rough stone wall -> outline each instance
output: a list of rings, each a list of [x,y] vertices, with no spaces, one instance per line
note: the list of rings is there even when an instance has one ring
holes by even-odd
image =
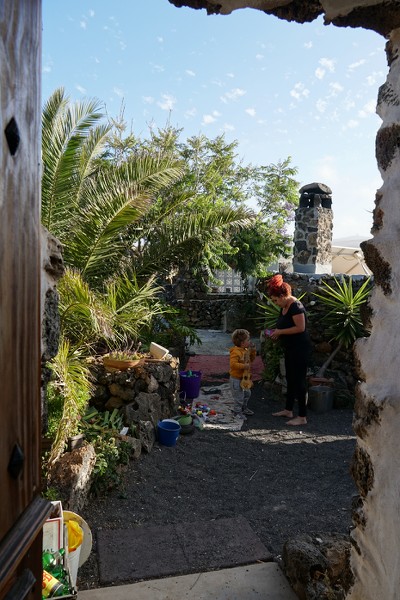
[[[294,21],[300,23],[311,22],[323,14],[325,24],[333,24],[340,27],[361,27],[373,30],[385,36],[400,26],[400,15],[398,0],[269,0],[169,0],[170,3],[178,7],[186,6],[198,9],[206,9],[208,14],[216,14],[227,15],[236,10],[248,7],[256,9],[288,21]]]
[[[189,324],[195,328],[202,329],[219,329],[231,331],[238,327],[248,327],[252,332],[256,330],[256,324],[249,318],[254,315],[254,308],[256,300],[256,296],[252,294],[211,294],[203,298],[197,298],[177,300],[174,304],[184,312]]]
[[[298,272],[313,273],[330,273],[332,261],[332,239],[333,213],[331,209],[320,207],[314,207],[310,208],[298,208],[295,213],[294,254],[293,259],[294,271]]]
[[[42,434],[45,435],[47,428],[48,411],[45,400],[46,388],[51,376],[51,372],[46,363],[57,354],[60,332],[60,322],[58,308],[58,301],[57,282],[62,276],[64,272],[64,265],[62,255],[62,247],[58,240],[42,226],[41,233],[41,321],[42,325],[41,346],[41,397],[42,419]]]
[[[94,391],[89,404],[96,407],[99,411],[103,412],[107,410],[111,411],[115,408],[121,409],[125,426],[128,426],[140,442],[141,449],[150,452],[154,444],[157,424],[161,420],[176,415],[179,402],[178,394],[179,382],[179,361],[174,358],[167,362],[148,362],[143,365],[123,371],[105,368],[101,359],[94,360],[90,366],[94,384]]]
[[[359,371],[361,382],[358,388],[354,428],[357,434],[357,448],[353,465],[353,474],[360,496],[354,504],[353,519],[356,526],[352,533],[353,546],[352,565],[355,576],[355,583],[350,595],[351,600],[366,600],[380,598],[391,600],[399,599],[400,581],[399,556],[400,522],[400,456],[398,450],[398,441],[400,422],[400,384],[397,370],[400,342],[399,301],[400,291],[399,234],[400,212],[400,164],[399,160],[400,132],[400,30],[392,31],[387,47],[387,52],[390,71],[386,82],[379,91],[377,111],[383,122],[376,138],[376,154],[379,168],[384,182],[376,197],[373,228],[374,239],[362,244],[367,264],[374,274],[376,284],[370,303],[372,311],[372,333],[369,339],[358,342],[356,352],[359,362]]]

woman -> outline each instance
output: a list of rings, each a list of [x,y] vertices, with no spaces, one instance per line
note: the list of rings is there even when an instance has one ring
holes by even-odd
[[[272,414],[274,416],[290,418],[287,424],[295,426],[307,424],[306,411],[307,388],[306,379],[308,362],[311,346],[307,330],[306,312],[304,306],[292,294],[291,286],[284,282],[281,275],[276,275],[268,281],[267,291],[270,298],[281,310],[277,320],[276,327],[271,336],[275,340],[280,340],[284,351],[287,386],[286,409]],[[294,418],[293,411],[294,402],[297,398],[298,404],[298,416]]]

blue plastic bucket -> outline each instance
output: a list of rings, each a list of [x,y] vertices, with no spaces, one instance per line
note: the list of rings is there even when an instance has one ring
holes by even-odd
[[[201,381],[201,371],[182,371],[179,373],[180,377],[180,391],[186,393],[186,399],[194,399],[198,397],[200,393]]]
[[[162,420],[164,421],[159,421],[157,430],[158,434],[158,440],[160,444],[171,447],[175,446],[180,433],[181,427],[178,423],[171,420]]]

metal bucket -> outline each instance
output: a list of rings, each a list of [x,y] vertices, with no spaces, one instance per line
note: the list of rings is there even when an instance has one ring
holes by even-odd
[[[333,408],[334,391],[332,387],[328,386],[319,385],[309,387],[308,394],[308,408],[314,412],[318,414],[322,414],[327,412]]]

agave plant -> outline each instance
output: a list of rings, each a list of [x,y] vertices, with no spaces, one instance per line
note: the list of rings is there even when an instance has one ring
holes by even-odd
[[[362,322],[360,312],[361,307],[367,302],[371,289],[370,278],[367,279],[355,293],[351,275],[347,283],[344,277],[341,282],[335,278],[335,288],[323,281],[323,293],[313,293],[327,309],[327,313],[321,318],[327,325],[327,332],[330,337],[330,341],[336,341],[337,345],[324,363],[317,372],[316,377],[323,377],[327,368],[341,348],[347,348],[353,345],[355,340],[368,334]]]

